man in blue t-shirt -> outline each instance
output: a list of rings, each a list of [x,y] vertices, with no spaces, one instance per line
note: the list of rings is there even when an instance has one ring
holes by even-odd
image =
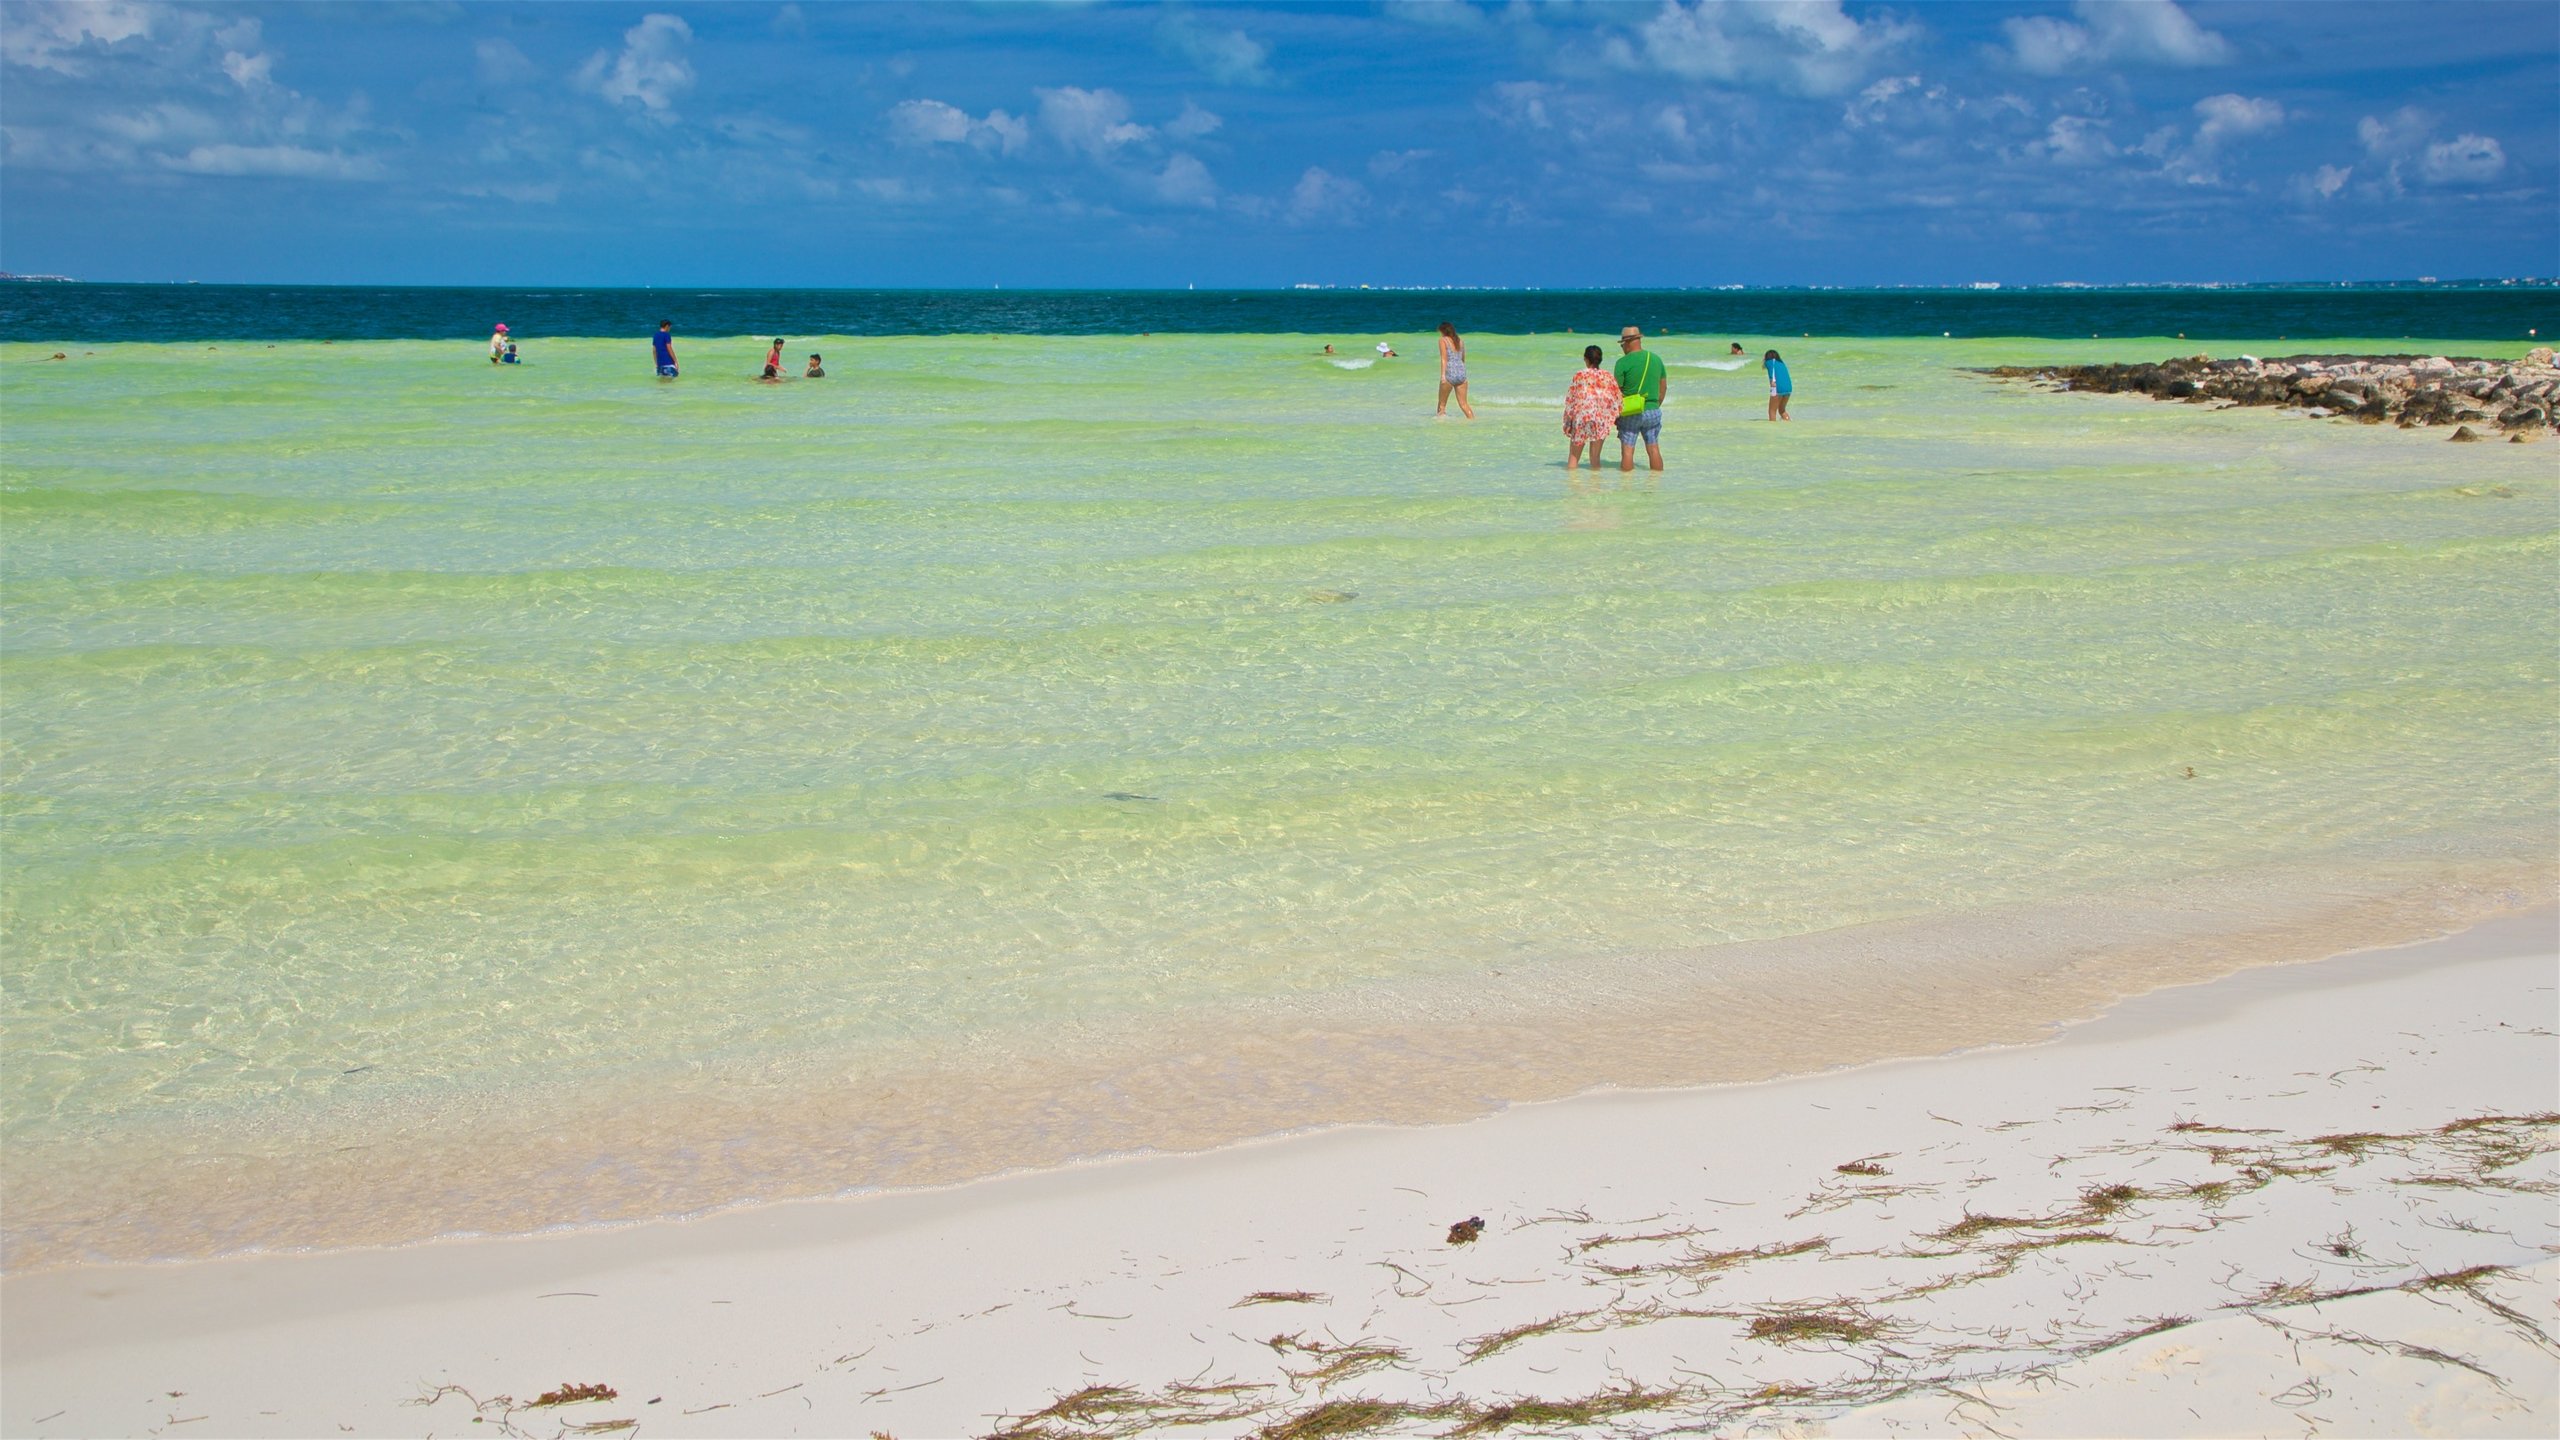
[[[1662,404],[1667,392],[1667,374],[1659,357],[1643,349],[1641,329],[1629,324],[1620,335],[1621,355],[1614,367],[1614,375],[1626,400],[1642,402],[1636,409],[1622,413],[1618,423],[1622,473],[1633,470],[1633,448],[1640,441],[1645,449],[1652,472],[1664,469],[1659,449]]]
[[[677,378],[678,370],[672,347],[671,321],[662,320],[652,338],[657,374],[662,378]]]

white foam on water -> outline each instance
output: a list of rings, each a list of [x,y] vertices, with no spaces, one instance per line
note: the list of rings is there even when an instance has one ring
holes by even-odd
[[[1722,360],[1675,360],[1667,363],[1678,368],[1696,368],[1723,371],[1737,371],[1752,363],[1747,357]]]
[[[1327,363],[1344,370],[1358,370],[1370,368],[1376,363],[1376,358],[1345,358],[1327,357]]]

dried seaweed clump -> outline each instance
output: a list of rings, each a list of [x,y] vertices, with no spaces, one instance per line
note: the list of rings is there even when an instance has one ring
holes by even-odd
[[[1286,1371],[1295,1380],[1315,1382],[1319,1387],[1328,1386],[1374,1369],[1402,1364],[1409,1358],[1403,1349],[1362,1338],[1348,1342],[1311,1341],[1298,1334],[1275,1335],[1265,1343],[1275,1352],[1284,1355],[1294,1350],[1316,1362],[1310,1368]]]
[[[541,1408],[593,1401],[603,1401],[618,1398],[618,1393],[613,1387],[603,1384],[564,1384],[557,1389],[547,1392],[528,1404],[525,1408]]]
[[[1484,1229],[1484,1221],[1479,1217],[1471,1217],[1449,1226],[1446,1243],[1453,1245],[1472,1243],[1480,1237]]]
[[[986,1440],[1125,1440],[1170,1426],[1228,1424],[1254,1416],[1261,1404],[1237,1399],[1268,1387],[1236,1384],[1200,1385],[1176,1384],[1160,1395],[1150,1396],[1124,1386],[1096,1385],[1062,1396],[1041,1410],[1008,1420]]]
[[[1452,1413],[1443,1406],[1424,1407],[1405,1403],[1365,1399],[1332,1400],[1271,1423],[1252,1433],[1255,1440],[1326,1440],[1372,1433],[1404,1421],[1445,1419]]]
[[[1848,1307],[1772,1312],[1753,1318],[1747,1331],[1752,1338],[1783,1344],[1824,1342],[1861,1343],[1877,1338],[1884,1333],[1884,1323]]]
[[[1549,1401],[1530,1398],[1496,1405],[1472,1412],[1462,1425],[1446,1433],[1450,1440],[1493,1433],[1517,1426],[1585,1425],[1619,1416],[1664,1409],[1693,1398],[1677,1389],[1650,1389],[1631,1383],[1621,1388],[1570,1401]]]

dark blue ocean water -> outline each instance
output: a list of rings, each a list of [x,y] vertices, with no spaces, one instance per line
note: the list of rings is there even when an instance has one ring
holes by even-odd
[[[2516,341],[2560,333],[2560,285],[2386,285],[2119,290],[1403,291],[1033,291],[391,288],[249,285],[154,285],[0,282],[0,341],[65,342],[481,338],[500,320],[525,336],[636,336],[670,319],[680,335],[1287,333],[1358,336],[1426,332],[1447,319],[1467,333],[1594,332],[1634,322],[1651,331],[1755,337],[1787,335],[2091,337],[2160,336]]]

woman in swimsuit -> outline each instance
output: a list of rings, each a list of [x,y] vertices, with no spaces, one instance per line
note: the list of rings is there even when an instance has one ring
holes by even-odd
[[[1441,371],[1437,415],[1443,419],[1453,391],[1464,416],[1470,420],[1474,418],[1467,391],[1467,376],[1463,343],[1451,323],[1443,321],[1438,328]]]

